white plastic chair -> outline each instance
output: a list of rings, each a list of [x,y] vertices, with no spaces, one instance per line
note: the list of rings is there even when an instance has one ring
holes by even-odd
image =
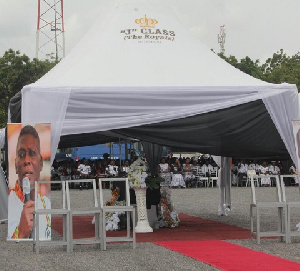
[[[282,199],[282,195],[281,188],[278,175],[270,175],[270,177],[275,177],[276,183],[277,201],[267,202],[258,202],[256,198],[256,194],[255,187],[253,179],[253,176],[251,176],[251,183],[252,201],[250,205],[250,220],[251,236],[251,240],[256,234],[257,244],[260,244],[261,237],[280,237],[280,240],[283,241],[283,237],[285,237],[287,243],[287,237],[286,233],[287,225],[287,205]],[[266,231],[262,232],[261,230],[260,221],[261,209],[265,209],[268,208],[277,208],[278,212],[278,231]],[[256,232],[254,229],[254,214],[253,209],[256,209]],[[265,189],[265,191],[268,191],[268,188],[259,188],[261,189]]]
[[[214,182],[217,183],[218,179],[218,169],[219,171],[218,167],[214,167],[212,171],[211,170],[210,175],[208,183],[208,187],[209,187],[211,183],[211,187],[214,187]]]
[[[298,236],[300,236],[300,231],[292,231],[291,228],[291,210],[292,208],[296,208],[300,209],[300,201],[287,201],[285,190],[284,178],[293,177],[295,177],[295,175],[281,175],[280,178],[280,182],[282,194],[282,199],[287,205],[287,231],[286,229],[287,234],[286,239],[287,237],[287,243],[291,243],[291,237]]]
[[[198,187],[201,182],[201,184],[204,183],[204,186],[207,187],[208,187],[209,181],[209,177],[206,177],[204,173],[202,172],[201,167],[198,167],[197,170],[197,174],[195,176],[197,180],[197,185]]]
[[[248,170],[247,173],[247,179],[246,186],[247,188],[251,181],[251,175],[253,178],[254,184],[256,181],[256,186],[259,186],[259,177],[260,176],[256,175],[256,171],[254,170]]]
[[[54,246],[61,245],[65,246],[67,252],[70,252],[70,237],[69,216],[70,212],[66,209],[65,188],[65,181],[36,181],[35,184],[35,209],[33,219],[33,223],[34,227],[33,232],[33,249],[38,255],[40,247],[45,246]],[[46,240],[40,240],[39,232],[40,232],[39,224],[40,219],[39,218],[40,215],[46,215],[50,221],[51,224],[51,217],[56,216],[63,216],[63,235],[62,240],[51,240],[51,238]],[[42,200],[38,197],[39,185],[49,185],[51,190],[51,184],[61,184],[62,200],[61,204],[61,208],[56,208],[46,209],[45,208],[41,209],[39,207],[38,200]]]
[[[96,244],[96,248],[101,248],[102,251],[103,249],[102,239],[100,235],[102,231],[102,225],[100,222],[100,218],[102,218],[102,209],[98,205],[96,190],[96,183],[95,179],[81,179],[80,182],[92,183],[93,195],[93,206],[82,208],[75,208],[71,207],[71,196],[69,187],[71,183],[78,182],[76,179],[76,181],[70,180],[72,181],[66,181],[67,206],[70,213],[69,219],[70,231],[70,251],[73,252],[73,246],[79,244]],[[74,239],[73,234],[73,216],[95,216],[95,236],[90,238],[82,238]],[[74,197],[72,200],[76,200]]]
[[[135,221],[135,214],[136,212],[135,207],[130,205],[130,201],[129,184],[127,178],[99,178],[100,201],[100,206],[103,211],[102,214],[102,229],[103,249],[106,250],[106,246],[107,242],[128,242],[128,243],[132,242],[134,250],[136,247]],[[114,182],[125,182],[125,206],[116,205],[108,206],[105,205],[103,192],[102,183],[107,181]],[[113,213],[115,212],[125,212],[127,221],[127,232],[126,236],[120,237],[106,237],[106,213]],[[130,230],[130,214],[132,217],[132,235],[131,237]]]

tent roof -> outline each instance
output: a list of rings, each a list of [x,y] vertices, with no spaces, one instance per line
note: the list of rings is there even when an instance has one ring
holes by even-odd
[[[112,1],[111,8],[102,11],[98,19],[74,50],[44,77],[37,81],[34,85],[50,86],[94,87],[99,86],[235,86],[265,86],[269,83],[253,78],[228,64],[205,46],[201,42],[198,38],[194,37],[188,28],[182,24],[172,11],[172,6],[166,1],[126,0],[128,1]]]

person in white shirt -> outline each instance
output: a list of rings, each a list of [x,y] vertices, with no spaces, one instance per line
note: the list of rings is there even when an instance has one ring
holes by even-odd
[[[107,173],[109,177],[114,177],[118,176],[118,166],[115,165],[115,160],[110,160],[110,163],[106,169]]]
[[[129,167],[130,169],[129,160],[125,160],[125,161],[121,168],[122,172],[128,173]]]
[[[171,166],[171,170],[172,180],[170,186],[171,187],[177,187],[186,188],[186,186],[185,182],[183,178],[182,172],[182,168],[180,162],[178,158],[175,158],[174,162]]]
[[[79,172],[81,180],[82,179],[88,179],[90,176],[91,172],[91,168],[88,163],[88,160],[84,158],[82,163],[78,165],[77,171]],[[89,188],[87,184],[83,182],[80,182],[80,189],[85,188]]]
[[[238,171],[237,186],[241,186],[242,184],[242,180],[245,179],[245,180],[247,179],[247,175],[248,165],[244,160],[240,160],[242,161],[238,164]]]
[[[269,166],[269,174],[272,175],[280,175],[280,170],[278,166],[276,165],[276,161],[271,161],[271,164]],[[273,177],[271,177],[271,183],[274,185],[276,183],[276,179]]]
[[[255,167],[256,175],[259,175],[260,167],[261,165],[259,163],[255,163]]]
[[[248,166],[248,170],[255,170],[256,168],[256,166],[254,162],[250,161]]]
[[[290,174],[297,175],[298,175],[298,171],[296,169],[295,164],[292,164],[292,165],[289,170]],[[299,186],[299,177],[294,177],[295,185],[295,186]]]
[[[165,180],[165,181],[161,183],[161,186],[170,186],[171,182],[171,166],[167,163],[165,158],[164,157],[160,159],[162,160],[158,166],[157,170],[159,174],[159,176]]]
[[[261,186],[271,186],[271,181],[269,175],[269,168],[265,160],[260,167],[261,184]]]
[[[271,161],[271,165],[269,165],[269,170],[270,174],[274,175],[278,175],[280,174],[280,170],[278,166],[276,165],[276,161]]]

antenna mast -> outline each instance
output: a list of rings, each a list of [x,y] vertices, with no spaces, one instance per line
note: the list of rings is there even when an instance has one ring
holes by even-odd
[[[223,26],[220,26],[220,33],[218,35],[218,42],[220,45],[220,53],[223,53],[224,55],[225,51],[225,37],[226,39],[225,25],[221,25]]]
[[[64,25],[63,4],[63,0],[38,0],[38,18],[37,22],[36,43],[36,58],[48,58],[53,59],[53,58],[57,61],[65,56],[65,38],[64,34],[65,32]]]

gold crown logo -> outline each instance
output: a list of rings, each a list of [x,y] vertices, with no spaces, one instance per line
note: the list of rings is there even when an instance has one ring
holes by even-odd
[[[140,24],[140,27],[144,27],[155,28],[155,25],[159,23],[158,22],[156,19],[147,18],[146,14],[144,18],[136,19],[135,22],[136,24]]]

